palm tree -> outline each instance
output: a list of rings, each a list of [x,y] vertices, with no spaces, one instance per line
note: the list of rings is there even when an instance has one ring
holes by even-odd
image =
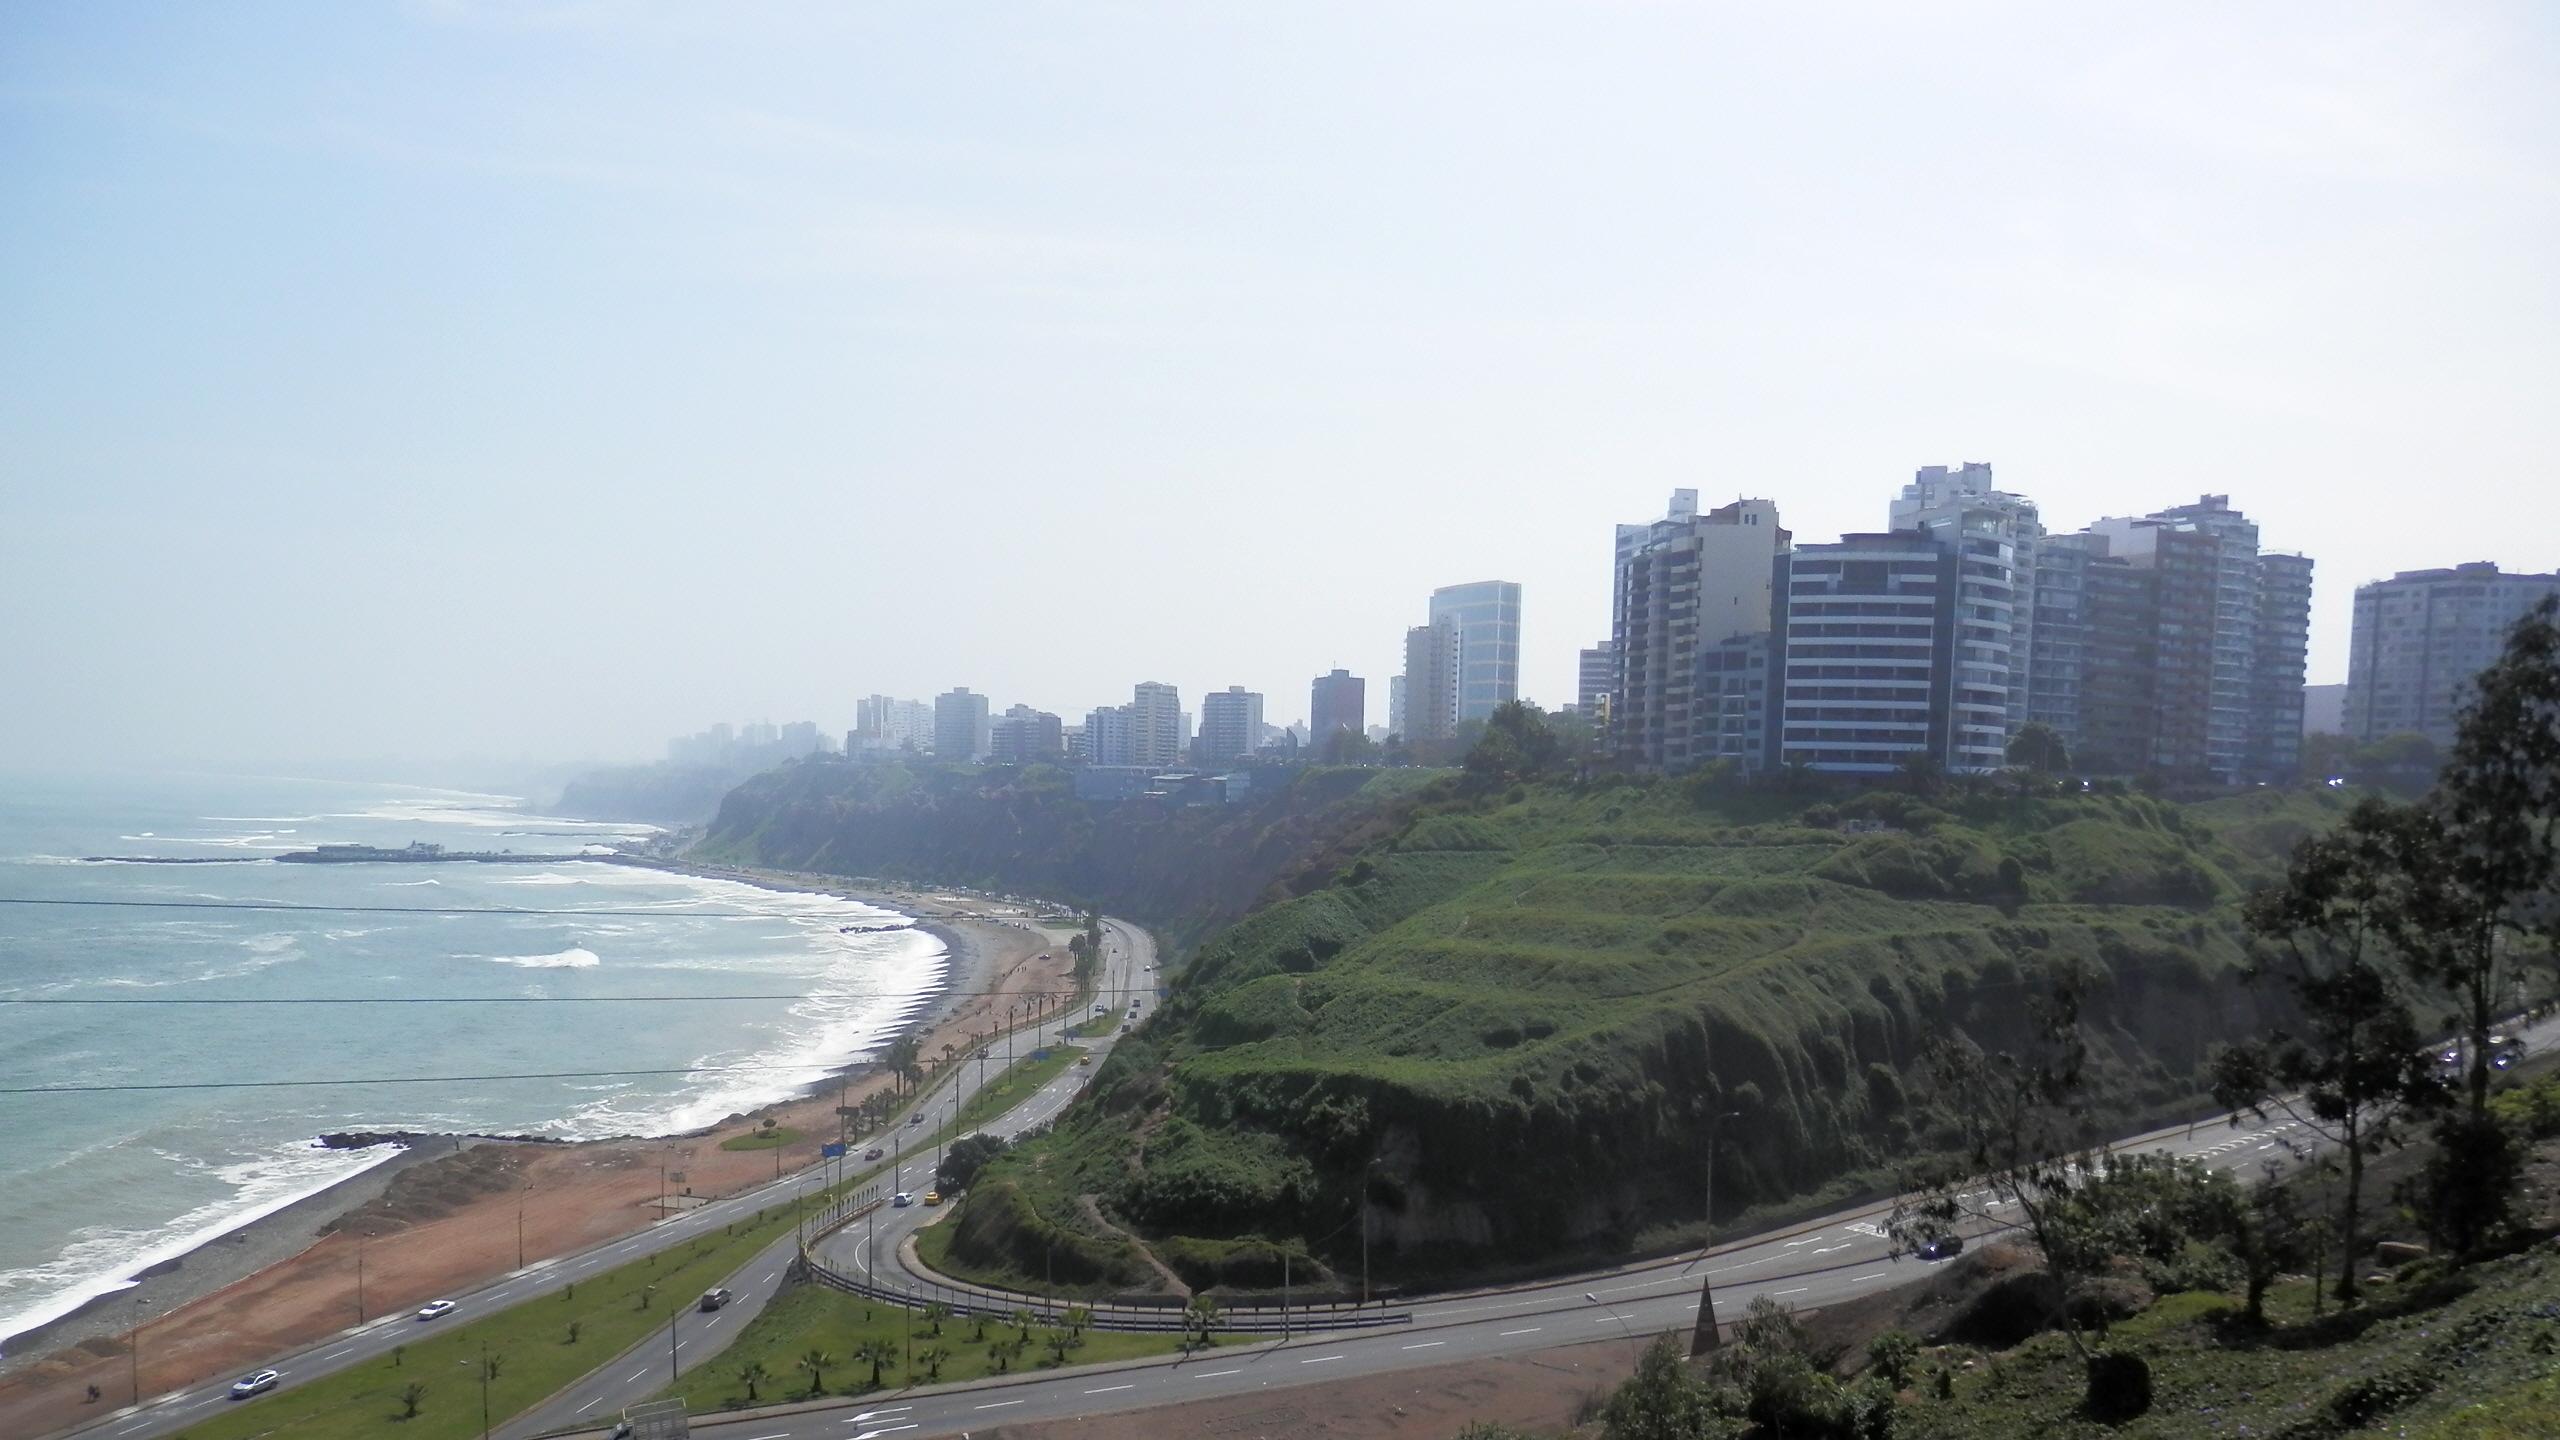
[[[403,1406],[402,1419],[411,1419],[417,1416],[427,1388],[423,1383],[414,1381],[407,1384],[402,1390],[399,1397]]]
[[[1202,1293],[1192,1298],[1185,1310],[1185,1345],[1189,1348],[1206,1347],[1220,1317],[1217,1303],[1210,1297]]]
[[[796,1362],[797,1367],[807,1372],[811,1378],[811,1393],[813,1397],[823,1393],[823,1370],[836,1363],[835,1358],[820,1348],[813,1347],[802,1354]]]
[[[1012,1313],[1010,1318],[1020,1335],[1027,1338],[1034,1320],[1033,1312],[1026,1308],[1016,1308]]]
[[[761,1361],[750,1361],[738,1368],[737,1377],[745,1389],[747,1402],[752,1405],[758,1402],[760,1384],[770,1378],[770,1374]]]
[[[1075,1306],[1067,1309],[1064,1316],[1065,1325],[1071,1332],[1081,1335],[1090,1328],[1092,1320],[1092,1311],[1089,1307]]]
[[[926,1305],[924,1312],[924,1318],[930,1328],[929,1333],[937,1338],[941,1335],[943,1324],[951,1315],[951,1308],[948,1304],[936,1302]]]
[[[868,1363],[872,1366],[871,1388],[876,1389],[881,1386],[883,1369],[898,1362],[899,1348],[884,1338],[874,1337],[858,1342],[852,1353],[856,1363]]]
[[[917,1353],[917,1361],[925,1367],[929,1382],[938,1380],[940,1365],[951,1356],[947,1348],[936,1345],[927,1347]]]

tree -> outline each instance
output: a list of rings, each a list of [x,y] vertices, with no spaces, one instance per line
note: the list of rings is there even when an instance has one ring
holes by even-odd
[[[749,1361],[738,1368],[736,1375],[745,1391],[747,1403],[752,1406],[758,1402],[760,1385],[771,1377],[762,1361]]]
[[[1320,741],[1317,748],[1318,763],[1335,766],[1368,765],[1378,763],[1379,746],[1358,731],[1345,727],[1335,729]]]
[[[1187,1350],[1207,1347],[1220,1318],[1219,1308],[1215,1300],[1206,1294],[1195,1294],[1190,1299],[1184,1311],[1184,1345]]]
[[[1515,700],[1499,705],[1485,723],[1480,737],[1467,750],[1463,763],[1469,781],[1483,789],[1534,779],[1557,768],[1562,752],[1561,744],[1537,707]]]
[[[2119,1409],[2109,1398],[2121,1369],[2146,1369],[2139,1357],[2095,1355],[2064,1315],[2070,1296],[2101,1269],[2108,1258],[2074,1203],[2084,1178],[2100,1173],[2100,1156],[2086,1143],[2081,1103],[2087,1046],[2079,1025],[2079,983],[2068,978],[2031,1006],[2035,1029],[2030,1043],[2017,1052],[1987,1053],[1960,1035],[1933,1044],[1929,1064],[1943,1107],[1957,1118],[1963,1148],[1953,1160],[1935,1162],[1914,1175],[1909,1198],[1897,1204],[1888,1229],[1897,1252],[1953,1232],[1961,1220],[2020,1224],[2042,1254],[2055,1296],[2048,1323],[2057,1322],[2089,1374],[2091,1408],[2104,1416]],[[1996,1216],[1991,1201],[2007,1207]]]
[[[820,1348],[812,1347],[799,1356],[795,1363],[797,1368],[807,1373],[810,1378],[810,1395],[814,1397],[824,1393],[823,1376],[824,1370],[836,1363],[834,1357]]]
[[[413,1419],[418,1416],[427,1387],[424,1383],[413,1381],[406,1384],[398,1394],[402,1407],[402,1419]]]
[[[1670,1335],[1657,1336],[1640,1356],[1633,1375],[1611,1394],[1601,1413],[1605,1440],[1716,1440],[1738,1434],[1740,1429],[1718,1411],[1708,1386],[1686,1368],[1679,1344]]]
[[[937,1186],[947,1194],[966,1188],[985,1165],[1007,1149],[1007,1141],[994,1136],[981,1133],[963,1137],[950,1145],[936,1173]]]
[[[2010,740],[2006,752],[2007,762],[2041,775],[2060,773],[2069,769],[2070,761],[2067,746],[2059,734],[2043,722],[2028,722]]]
[[[900,1351],[897,1345],[883,1337],[869,1337],[857,1343],[851,1353],[854,1364],[868,1364],[871,1368],[869,1388],[880,1389],[884,1370],[898,1363]]]
[[[950,1305],[940,1302],[931,1302],[924,1308],[923,1318],[929,1329],[928,1333],[937,1338],[941,1336],[944,1323],[952,1313]]]
[[[1898,1390],[1910,1385],[1912,1368],[1922,1349],[1920,1340],[1909,1332],[1901,1329],[1890,1329],[1870,1340],[1867,1351],[1869,1367]]]
[[[917,1352],[916,1360],[925,1370],[928,1382],[938,1381],[940,1366],[950,1358],[951,1353],[947,1348],[938,1345],[927,1347]]]
[[[884,1049],[881,1061],[893,1076],[911,1087],[920,1080],[922,1074],[920,1062],[923,1041],[917,1036],[909,1032],[893,1038]]]
[[[2215,1096],[2239,1118],[2280,1109],[2336,1151],[2346,1181],[2337,1219],[2341,1256],[2337,1293],[2343,1303],[2354,1303],[2360,1259],[2356,1242],[2367,1157],[2400,1141],[2398,1122],[2406,1112],[2432,1105],[2440,1093],[2415,1018],[2392,975],[2380,965],[2396,911],[2401,833],[2415,818],[2412,811],[2368,798],[2333,833],[2307,838],[2297,846],[2283,882],[2262,888],[2248,900],[2243,918],[2268,958],[2252,971],[2253,978],[2273,974],[2290,990],[2302,1020],[2299,1032],[2278,1029],[2265,1040],[2224,1051],[2215,1061]]]
[[[2264,1295],[2272,1283],[2283,1274],[2319,1257],[2328,1236],[2328,1220],[2304,1213],[2294,1185],[2280,1181],[2271,1162],[2257,1184],[2247,1188],[2225,1185],[2216,1193],[2216,1215],[2223,1242],[2240,1265],[2245,1287],[2245,1316],[2252,1325],[2264,1325]]]

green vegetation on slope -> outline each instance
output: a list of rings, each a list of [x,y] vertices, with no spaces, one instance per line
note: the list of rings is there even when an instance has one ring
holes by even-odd
[[[954,1234],[955,1262],[990,1273],[1034,1273],[1044,1251],[1080,1251],[1075,1284],[1143,1284],[1145,1274],[1087,1204],[1138,1233],[1192,1285],[1254,1284],[1285,1248],[1317,1285],[1316,1258],[1353,1285],[1365,1186],[1374,1262],[1380,1275],[1531,1262],[1665,1242],[1710,1220],[1705,1187],[1713,1142],[1717,1218],[1889,1185],[1903,1161],[1955,1139],[1915,1063],[1927,1038],[1954,1030],[1992,1047],[2020,1039],[2029,997],[2066,969],[2091,976],[2085,1008],[2098,1052],[2090,1124],[2108,1129],[2200,1108],[2198,1068],[2216,1041],[2263,1029],[2277,1000],[2244,985],[2236,897],[2277,871],[2285,846],[2333,816],[2332,796],[2269,791],[2187,807],[2131,795],[1873,790],[1836,803],[1701,782],[1518,786],[1474,800],[1459,782],[1432,792],[1324,887],[1261,908],[1203,946],[1166,1004],[1102,1066],[1092,1092],[1049,1135],[989,1168]]]
[[[1152,803],[1099,804],[1076,799],[1070,774],[1054,766],[964,767],[921,760],[866,764],[817,759],[778,767],[744,781],[723,804],[693,858],[787,870],[973,885],[1092,905],[1154,926],[1172,948],[1236,917],[1303,872],[1327,873],[1335,849],[1366,843],[1434,772],[1364,768],[1312,768],[1233,804],[1168,810]]]

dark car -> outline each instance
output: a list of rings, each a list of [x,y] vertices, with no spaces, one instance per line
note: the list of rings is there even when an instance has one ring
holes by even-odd
[[[870,1148],[865,1152],[864,1159],[868,1161],[882,1159],[885,1153],[884,1148],[875,1146]]]
[[[1965,1241],[1961,1236],[1950,1234],[1932,1237],[1922,1242],[1914,1252],[1925,1261],[1942,1261],[1953,1257],[1963,1251]]]
[[[702,1311],[715,1311],[724,1307],[734,1298],[732,1292],[724,1287],[715,1287],[703,1293],[699,1301],[698,1308]]]

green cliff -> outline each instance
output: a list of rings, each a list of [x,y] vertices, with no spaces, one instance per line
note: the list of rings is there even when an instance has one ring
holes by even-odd
[[[1501,792],[1444,779],[1323,884],[1266,905],[1202,945],[1167,1001],[1050,1134],[992,1168],[948,1239],[951,1264],[989,1274],[1041,1275],[1104,1289],[1149,1283],[1126,1229],[1194,1284],[1276,1285],[1284,1251],[1300,1282],[1355,1284],[1364,1186],[1375,1267],[1382,1276],[1470,1273],[1669,1243],[1704,1225],[1711,1139],[1719,1221],[1885,1188],[1908,1157],[1949,1144],[1955,1132],[1922,1081],[1924,1043],[1953,1031],[1994,1047],[2023,1035],[2029,1003],[2065,971],[2085,974],[2098,1073],[2093,1128],[2195,1114],[2198,1066],[2215,1042],[2263,1028],[2270,999],[2244,984],[2236,900],[2337,807],[2328,795],[2267,792],[2184,806],[2132,795],[2022,795],[1988,786],[1813,798],[1710,784],[1549,783]]]

